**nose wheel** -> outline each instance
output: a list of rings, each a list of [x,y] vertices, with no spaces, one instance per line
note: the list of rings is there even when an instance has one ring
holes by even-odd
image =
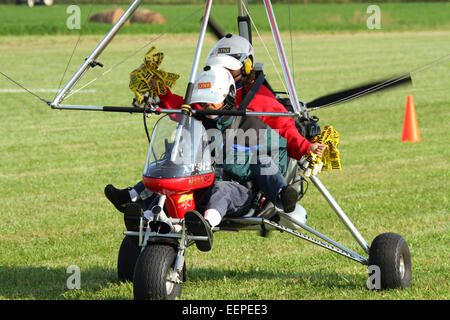
[[[133,286],[134,300],[173,300],[181,296],[182,285],[184,280],[184,265],[181,273],[173,277],[173,273],[176,272],[175,263],[177,252],[175,248],[169,245],[164,245],[157,244],[153,245],[148,245],[140,254],[136,262],[136,266],[134,271]]]

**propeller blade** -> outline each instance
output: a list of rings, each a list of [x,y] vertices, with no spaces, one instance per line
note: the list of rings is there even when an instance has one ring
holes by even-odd
[[[208,28],[219,40],[224,37],[225,37],[226,33],[220,25],[210,16],[208,20],[208,25],[207,23]],[[200,20],[203,21],[203,18]]]
[[[309,102],[306,105],[308,109],[316,109],[341,103],[349,101],[366,95],[372,93],[381,91],[387,89],[393,88],[393,87],[407,84],[411,84],[411,76],[409,73],[398,77],[383,80],[364,85],[323,96]]]

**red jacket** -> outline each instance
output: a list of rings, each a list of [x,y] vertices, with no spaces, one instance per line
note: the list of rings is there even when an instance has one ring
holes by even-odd
[[[261,119],[270,127],[275,130],[278,130],[278,133],[287,140],[287,148],[288,156],[294,159],[298,160],[304,155],[309,153],[309,147],[311,143],[299,133],[295,125],[294,119],[290,117],[280,117],[262,116]],[[287,112],[285,107],[280,103],[276,99],[272,92],[266,87],[262,85],[247,107],[247,111],[264,112]],[[164,95],[159,97],[161,101],[161,105],[169,109],[178,109],[184,102],[183,97],[173,94],[167,87],[167,93]],[[236,105],[241,105],[243,93],[242,87],[236,91]],[[248,92],[252,85],[248,85],[246,88],[246,92]],[[199,108],[199,104],[194,104],[193,107]]]

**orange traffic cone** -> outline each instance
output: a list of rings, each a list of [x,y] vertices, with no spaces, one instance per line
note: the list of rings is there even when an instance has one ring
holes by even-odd
[[[408,95],[405,113],[403,129],[402,137],[402,141],[407,142],[420,142],[420,137],[418,123],[416,115],[414,103],[412,95]]]

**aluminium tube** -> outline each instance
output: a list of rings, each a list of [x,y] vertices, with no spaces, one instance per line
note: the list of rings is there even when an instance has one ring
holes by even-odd
[[[212,0],[207,0],[203,17],[200,34],[199,36],[195,54],[188,85],[186,91],[184,102],[185,105],[189,105],[190,103],[195,79],[199,62],[200,56],[207,27],[212,4]],[[171,161],[175,162],[179,143],[183,128],[188,118],[186,111],[182,110],[181,115],[177,129],[173,147],[170,159]]]
[[[73,105],[58,105],[53,107],[54,109],[65,110],[90,111],[116,112],[131,113],[142,113],[145,111],[146,113],[167,114],[181,114],[183,111],[180,109],[150,108],[134,107],[106,106]],[[224,115],[247,116],[262,116],[285,117],[298,117],[298,114],[291,112],[265,112],[230,110],[202,110],[192,110],[192,114]]]
[[[264,0],[264,4],[266,9],[267,16],[269,21],[276,46],[281,65],[282,65],[283,71],[289,94],[289,97],[295,112],[298,113],[304,113],[308,110],[301,104],[299,102],[291,74],[281,38],[278,28],[276,20],[270,0]]]
[[[303,223],[292,217],[288,214],[283,214],[283,217],[289,220],[302,228],[334,246],[351,255],[358,258],[361,261],[365,261],[366,259],[355,252],[342,245],[319,232]]]
[[[188,85],[185,96],[184,103],[188,105],[190,104],[191,96],[193,88],[193,84],[194,84],[197,71],[201,52],[203,44],[203,41],[205,36],[211,9],[212,4],[212,0],[207,0],[206,3],[205,10],[203,18],[199,37],[192,67]]]
[[[358,255],[353,255],[346,251],[344,251],[338,248],[328,244],[320,241],[309,236],[296,231],[292,229],[286,227],[282,225],[266,219],[262,219],[264,224],[272,226],[281,231],[284,231],[315,244],[334,252],[361,263],[366,265],[368,264],[368,260]]]
[[[319,179],[315,176],[309,176],[310,179],[319,191],[324,197],[335,212],[347,228],[358,243],[367,254],[369,254],[370,247],[350,220],[344,212]]]
[[[120,29],[139,6],[143,0],[135,0],[111,29],[108,33],[89,56],[78,70],[72,77],[64,87],[58,94],[55,98],[50,105],[53,108],[57,106],[62,102],[64,98],[70,91],[75,85],[87,70],[92,62],[94,62],[97,58],[111,41]]]

